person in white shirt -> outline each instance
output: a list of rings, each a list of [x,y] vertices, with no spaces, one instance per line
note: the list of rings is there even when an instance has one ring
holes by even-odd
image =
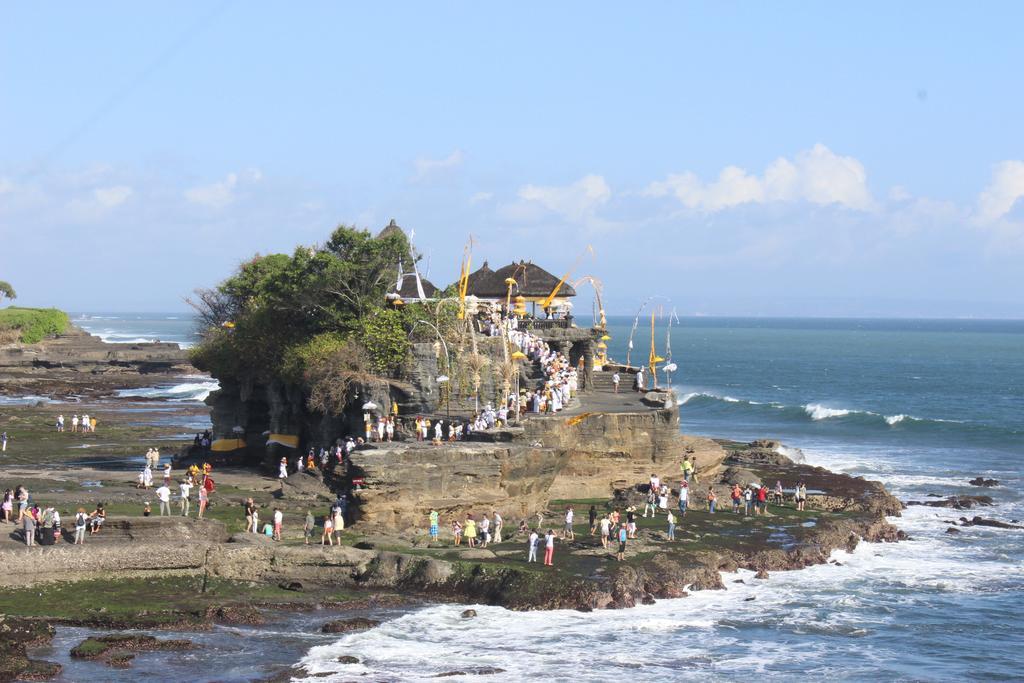
[[[529,534],[528,557],[528,562],[537,562],[537,546],[539,538],[536,530],[534,530]]]
[[[614,389],[614,393],[618,393],[619,389],[620,381],[620,376],[617,372],[612,375],[612,381]]]
[[[179,486],[180,502],[182,516],[189,516],[190,508],[190,492],[192,485],[186,480],[181,482]]]
[[[283,514],[281,510],[275,508],[273,516],[273,539],[277,541],[281,541],[281,527],[283,520]]]
[[[161,485],[155,492],[160,503],[160,517],[165,515],[170,516],[170,502],[171,490],[165,485]]]
[[[567,508],[565,515],[565,526],[563,534],[563,539],[574,540],[573,522],[574,518],[574,512],[571,506]]]
[[[493,539],[496,544],[502,542],[502,535],[503,519],[497,510],[493,514],[494,530]]]

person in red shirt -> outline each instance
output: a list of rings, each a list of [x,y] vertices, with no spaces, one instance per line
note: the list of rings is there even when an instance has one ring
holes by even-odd
[[[762,484],[757,493],[758,506],[760,510],[760,514],[765,514],[767,505],[768,488],[763,484]]]

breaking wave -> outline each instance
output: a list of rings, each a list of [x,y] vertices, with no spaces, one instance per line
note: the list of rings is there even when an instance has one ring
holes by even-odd
[[[948,419],[921,417],[905,413],[885,413],[817,402],[812,402],[800,405],[789,405],[773,401],[763,402],[702,390],[698,391],[680,392],[679,405],[694,409],[702,408],[724,410],[771,411],[761,413],[779,419],[797,422],[844,422],[892,428],[925,428],[943,425],[947,428],[962,425],[968,428],[987,428],[983,425]]]
[[[220,388],[218,381],[207,377],[201,377],[194,381],[171,385],[121,390],[116,393],[119,398],[131,398],[160,399],[178,402],[202,402],[208,397],[210,393]]]

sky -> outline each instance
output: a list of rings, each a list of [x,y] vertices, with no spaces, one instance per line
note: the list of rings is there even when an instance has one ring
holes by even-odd
[[[632,313],[647,296],[664,296],[681,315],[1024,317],[1024,40],[1024,4],[1017,2],[752,3],[716,2],[322,3],[208,2],[6,3],[0,10],[0,278],[14,285],[21,305],[56,306],[75,311],[181,311],[192,289],[214,285],[255,253],[291,252],[296,245],[321,243],[339,223],[379,231],[393,218],[414,236],[428,278],[442,286],[456,279],[464,246],[472,235],[474,264],[530,259],[557,274],[600,279],[608,313]],[[590,311],[591,289],[582,284],[577,306]]]

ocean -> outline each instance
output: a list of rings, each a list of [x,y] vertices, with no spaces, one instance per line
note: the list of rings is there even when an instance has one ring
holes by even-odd
[[[670,382],[680,396],[684,432],[744,440],[778,438],[809,463],[880,481],[903,500],[958,494],[991,494],[996,505],[968,512],[914,506],[892,521],[912,537],[898,544],[861,544],[853,553],[835,552],[837,562],[756,580],[746,571],[724,577],[728,590],[697,592],[688,597],[620,611],[519,613],[479,605],[477,619],[460,619],[463,606],[433,605],[401,613],[376,629],[309,646],[298,660],[319,682],[362,678],[391,681],[423,680],[454,669],[497,667],[505,672],[479,677],[487,681],[549,680],[598,681],[644,678],[651,680],[726,680],[777,679],[901,680],[1020,679],[1024,664],[1019,635],[1024,631],[1024,531],[968,526],[955,535],[945,533],[952,519],[978,514],[1005,521],[1024,519],[1024,321],[851,320],[684,318],[672,328],[672,359],[679,367]],[[191,321],[162,317],[94,316],[74,322],[99,334],[189,341]],[[625,360],[632,318],[613,318],[609,325],[611,357]],[[649,320],[637,329],[631,361],[646,360],[650,349]],[[997,488],[978,489],[966,483],[977,476],[1001,480]],[[666,321],[660,320],[655,335],[659,354],[665,355]],[[340,654],[358,656],[360,664],[338,664]]]

